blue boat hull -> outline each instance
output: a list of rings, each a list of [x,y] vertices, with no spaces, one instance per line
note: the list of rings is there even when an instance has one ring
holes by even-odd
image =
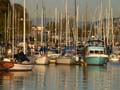
[[[85,62],[89,65],[103,65],[107,63],[108,59],[107,57],[85,57]]]

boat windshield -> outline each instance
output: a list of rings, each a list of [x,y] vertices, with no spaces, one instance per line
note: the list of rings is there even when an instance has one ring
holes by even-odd
[[[89,46],[103,46],[104,45],[104,41],[102,40],[88,40],[87,42]]]
[[[88,53],[93,54],[104,54],[104,51],[91,51]]]

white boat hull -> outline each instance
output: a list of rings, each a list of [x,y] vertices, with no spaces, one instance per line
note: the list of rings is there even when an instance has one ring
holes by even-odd
[[[68,65],[76,63],[75,62],[75,58],[74,58],[70,56],[64,56],[62,57],[61,57],[56,60],[56,64],[68,64]]]
[[[32,70],[33,66],[32,64],[14,64],[14,67],[10,68],[11,72],[12,70],[15,71],[27,71]]]
[[[35,62],[35,64],[44,65],[49,64],[48,57],[46,56],[37,56]]]
[[[110,55],[109,61],[112,62],[118,62],[120,59],[119,55],[115,55],[114,54]]]

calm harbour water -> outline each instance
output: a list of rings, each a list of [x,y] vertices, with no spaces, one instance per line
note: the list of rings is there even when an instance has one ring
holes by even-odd
[[[33,71],[25,72],[0,72],[0,90],[120,90],[120,63],[108,63],[107,66],[92,66],[82,67],[78,65],[71,65],[73,66],[65,65],[50,65],[46,66],[42,65],[38,65],[34,67]]]

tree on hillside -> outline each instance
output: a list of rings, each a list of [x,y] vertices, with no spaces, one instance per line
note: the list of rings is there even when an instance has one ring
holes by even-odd
[[[12,23],[13,23],[13,6],[11,6],[10,0],[0,0],[0,43],[2,41],[8,42],[9,40],[12,40],[12,29],[13,27],[12,27]],[[19,38],[21,38],[22,39],[22,34],[23,34],[23,6],[19,4],[16,4],[16,3],[14,4],[14,27],[16,28],[14,30],[15,30],[15,35],[16,35],[15,37],[18,35],[18,36],[21,36]],[[28,25],[28,21],[26,21],[26,29],[28,34],[29,29],[28,29],[28,26],[30,26],[30,25]],[[28,20],[28,14],[26,9],[26,20]],[[5,32],[5,28],[7,32]],[[19,33],[18,33],[18,29],[19,29]],[[16,35],[17,32],[17,35]],[[6,28],[5,27],[6,26]],[[29,23],[30,24],[30,23]],[[9,39],[8,39],[9,38]]]
[[[8,7],[9,4],[10,6],[10,1],[8,0],[0,0],[0,14],[2,14],[3,12],[3,14],[7,11]]]
[[[22,5],[18,4],[15,4],[14,6],[15,8],[15,12],[14,10],[15,16],[15,28],[16,26],[15,32],[17,33],[15,33],[18,37],[19,35],[19,37],[22,41],[23,33],[23,11],[24,13],[23,9],[24,9]],[[28,14],[26,9],[26,21],[25,19],[26,25],[26,33],[31,33],[29,31],[31,30],[29,30],[31,25],[31,21],[29,21],[28,17],[29,19]],[[29,24],[30,24],[30,25],[29,26]]]
[[[10,6],[11,5],[9,0],[0,0],[0,41],[3,41],[4,37],[3,39],[4,34],[5,20],[5,14],[7,17],[8,6]]]

